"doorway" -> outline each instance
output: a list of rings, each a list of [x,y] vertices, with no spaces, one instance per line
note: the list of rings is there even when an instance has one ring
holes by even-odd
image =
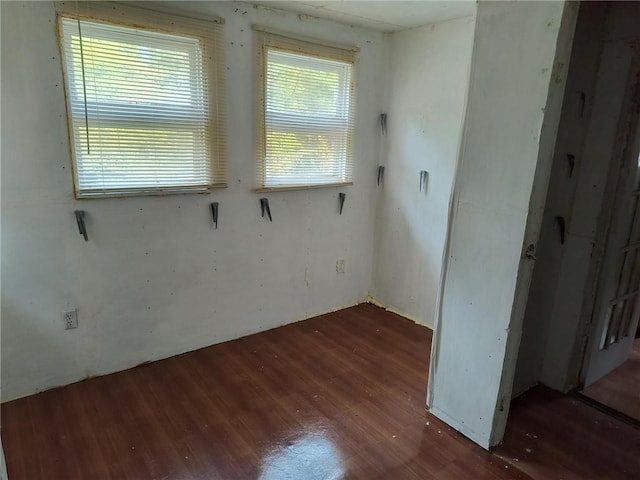
[[[593,313],[593,329],[583,363],[580,382],[584,387],[581,391],[582,395],[640,423],[640,332],[638,322],[640,315],[640,125],[638,108],[632,108],[627,123],[623,123],[623,128],[628,128],[629,134],[621,152],[621,167],[618,175],[611,175],[616,184],[614,199],[609,215],[601,221],[600,228],[607,230],[601,267],[596,258],[594,268],[599,270]]]
[[[618,367],[581,391],[581,395],[615,412],[617,417],[621,415],[635,423],[640,423],[640,337],[636,337],[628,358]]]
[[[640,407],[640,376],[635,339],[640,311],[640,54],[640,33],[637,28],[640,21],[640,5],[636,2],[582,2],[580,7],[574,38],[562,111],[533,275],[524,319],[513,392],[517,396],[539,383],[564,392],[576,391],[594,401],[612,403],[609,408],[624,409],[626,416],[636,415],[622,402]],[[616,407],[610,399],[619,399]]]

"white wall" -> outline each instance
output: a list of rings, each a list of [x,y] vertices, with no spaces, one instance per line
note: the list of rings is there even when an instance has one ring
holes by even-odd
[[[372,295],[378,303],[422,324],[432,326],[448,219],[447,215],[461,133],[473,39],[474,19],[468,17],[443,22],[392,34],[389,55],[389,79],[386,111],[388,116],[388,132],[383,142],[385,173],[383,186],[379,187],[376,223]],[[427,190],[419,192],[419,173],[427,169],[429,176]]]
[[[358,303],[368,294],[372,272],[375,169],[379,162],[377,120],[383,104],[382,34],[244,4],[211,2],[180,4],[178,8],[211,13],[225,18],[230,186],[212,194],[77,201],[73,199],[62,78],[54,27],[55,17],[53,3],[2,3],[2,319],[2,401],[94,375],[108,373]],[[269,194],[274,223],[260,219],[259,194],[253,193],[252,22],[308,37],[358,46],[356,126],[354,140],[354,185],[343,189],[333,188]],[[77,306],[80,328],[68,331],[63,330],[62,312]],[[78,234],[73,210],[86,209],[89,243]],[[209,202],[220,201],[219,229],[212,230]],[[343,216],[337,214],[338,191],[347,193]],[[346,274],[336,275],[335,260],[346,259]]]
[[[447,242],[447,258],[434,340],[429,388],[429,407],[433,413],[485,448],[501,441],[508,409],[522,318],[520,295],[528,290],[526,274],[531,268],[523,257],[523,247],[536,239],[535,228],[531,228],[530,212],[541,216],[545,194],[532,206],[534,178],[549,176],[537,167],[541,163],[550,167],[566,72],[560,67],[566,59],[555,60],[558,45],[568,57],[565,32],[574,30],[570,22],[563,23],[564,2],[480,2],[477,9],[469,92],[460,158],[454,191],[452,219]],[[553,113],[550,122],[544,117],[550,106]],[[551,92],[555,102],[548,102]],[[560,34],[564,43],[557,42]]]

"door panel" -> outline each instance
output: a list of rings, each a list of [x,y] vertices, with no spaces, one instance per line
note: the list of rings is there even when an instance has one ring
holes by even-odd
[[[601,222],[599,228],[607,228],[606,245],[600,275],[598,281],[594,314],[595,329],[589,355],[584,382],[586,387],[625,362],[631,351],[640,313],[640,169],[638,152],[640,145],[640,130],[637,111],[631,107],[626,120],[621,121],[622,135],[619,137],[624,144],[621,152],[621,162],[617,177],[614,202],[607,221]],[[633,82],[632,87],[635,91],[631,98],[637,98],[638,84]]]

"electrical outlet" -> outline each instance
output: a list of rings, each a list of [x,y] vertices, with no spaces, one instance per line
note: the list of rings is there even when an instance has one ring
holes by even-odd
[[[65,324],[65,330],[78,328],[78,324],[77,309],[74,309],[74,310],[66,312],[65,311],[63,315]]]
[[[336,261],[336,274],[344,274],[345,272],[345,261],[344,259],[340,259]]]

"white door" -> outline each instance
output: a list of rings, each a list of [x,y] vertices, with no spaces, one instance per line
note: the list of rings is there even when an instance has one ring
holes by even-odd
[[[637,107],[631,108],[628,115],[621,123],[621,148],[618,159],[622,161],[614,167],[615,197],[607,217],[600,222],[599,228],[606,228],[606,244],[600,267],[593,313],[594,327],[583,373],[585,387],[594,382],[626,361],[632,348],[640,314],[640,162],[639,154],[640,146],[640,128]],[[639,86],[635,85],[636,92],[632,98],[637,94]]]

